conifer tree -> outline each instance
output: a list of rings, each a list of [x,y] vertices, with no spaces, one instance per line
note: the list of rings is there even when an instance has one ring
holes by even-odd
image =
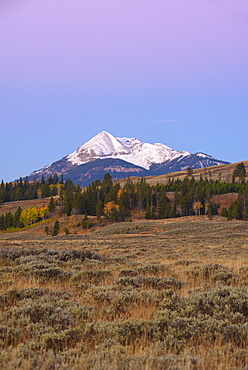
[[[18,207],[18,208],[15,213],[13,219],[13,227],[17,228],[21,228],[23,225],[20,219],[21,217],[22,210],[21,207]]]
[[[189,166],[187,170],[187,174],[190,178],[193,174],[193,169],[190,167]]]
[[[221,212],[221,216],[224,217],[228,217],[228,209],[225,207],[223,207]]]
[[[207,215],[210,220],[212,220],[213,216],[212,212],[212,208],[210,205],[208,208]]]
[[[98,200],[96,208],[96,216],[98,221],[102,220],[101,219],[102,211],[102,204],[101,200]]]
[[[2,231],[6,229],[5,218],[4,214],[3,213],[0,217],[0,230],[2,230]]]
[[[11,212],[7,212],[5,215],[5,222],[6,228],[10,228],[13,227],[13,216]]]
[[[44,230],[44,231],[48,236],[49,234],[49,229],[47,225]]]
[[[52,198],[51,196],[50,201],[48,207],[50,213],[54,211],[55,209],[55,205],[53,196]]]
[[[233,173],[233,178],[238,177],[240,181],[244,181],[246,177],[246,170],[243,162],[242,162],[238,164],[237,165]]]
[[[148,204],[146,208],[145,217],[147,219],[151,219],[152,218],[152,214],[150,205]]]
[[[54,224],[53,231],[52,232],[52,236],[55,236],[59,234],[60,226],[59,227],[59,222],[57,219]]]

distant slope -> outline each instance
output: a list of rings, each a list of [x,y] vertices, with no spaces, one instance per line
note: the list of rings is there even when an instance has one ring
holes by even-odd
[[[195,169],[214,166],[218,165],[229,164],[229,162],[221,161],[217,160],[210,156],[202,153],[197,153],[195,154],[190,154],[186,156],[180,157],[173,160],[169,161],[159,164],[153,164],[149,170],[151,175],[160,175],[173,172],[184,171],[189,168]]]
[[[193,170],[193,175],[196,180],[199,180],[201,175],[204,178],[215,180],[228,181],[226,182],[232,181],[232,174],[236,167],[239,162],[236,163],[220,165],[204,168],[198,168]],[[161,175],[147,176],[145,177],[147,182],[151,185],[156,185],[157,183],[161,184],[165,184],[171,179],[183,179],[187,174],[187,170],[183,171],[178,171],[165,174]],[[247,175],[248,173],[248,161],[242,161],[246,167]],[[132,181],[137,181],[139,177],[131,177]],[[122,185],[126,180],[125,178],[119,181]]]
[[[75,183],[78,183],[82,186],[86,186],[90,184],[94,181],[99,179],[102,180],[106,172],[111,174],[112,178],[116,179],[120,179],[124,177],[134,176],[145,176],[149,175],[149,171],[145,170],[145,169],[119,159],[97,159],[88,163],[74,166],[65,173],[64,180],[69,179]]]

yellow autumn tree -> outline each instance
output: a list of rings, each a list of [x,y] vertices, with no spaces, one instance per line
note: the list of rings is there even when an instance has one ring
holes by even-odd
[[[194,202],[193,207],[194,211],[196,215],[200,215],[200,210],[202,207],[202,206],[201,202],[197,201],[199,202]]]
[[[20,218],[20,221],[26,226],[28,226],[32,224],[37,221],[38,216],[39,218],[39,213],[36,207],[30,207],[22,211]]]
[[[116,205],[115,202],[111,201],[107,203],[106,204],[104,208],[104,215],[108,218],[112,217],[111,216],[111,213],[114,211],[119,211],[119,205]]]
[[[57,184],[50,184],[49,187],[50,191],[50,195],[52,196],[56,195],[57,190],[58,186]]]
[[[117,193],[117,199],[120,199],[121,195],[122,195],[123,191],[122,189],[119,189]]]
[[[38,209],[38,216],[44,220],[45,220],[46,216],[48,213],[49,212],[48,207],[40,207],[42,208]]]

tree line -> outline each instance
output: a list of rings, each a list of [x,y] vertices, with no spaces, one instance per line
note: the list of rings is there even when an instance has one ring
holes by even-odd
[[[230,219],[248,219],[248,185],[245,181],[245,168],[241,164],[234,172],[232,183],[200,178],[199,180],[195,180],[193,176],[186,176],[183,180],[177,179],[169,180],[166,185],[159,184],[152,186],[148,184],[144,177],[135,182],[128,179],[122,188],[118,182],[113,182],[109,173],[106,173],[102,182],[98,180],[95,181],[82,192],[80,185],[74,186],[70,180],[67,180],[60,194],[60,198],[63,205],[64,213],[69,216],[72,214],[82,214],[96,216],[99,221],[102,216],[113,221],[121,221],[130,216],[133,210],[144,212],[147,219],[158,218],[165,218],[196,215],[207,215],[210,217],[218,213],[219,205],[212,201],[213,195],[233,193],[239,193],[238,199],[232,203],[229,209],[224,209],[223,214]],[[240,171],[240,166],[242,170],[242,176]],[[238,177],[238,181],[234,180]],[[169,194],[173,195],[169,198]]]
[[[5,184],[2,182],[0,189],[0,201],[5,202],[11,200],[34,199],[40,197],[50,197],[49,212],[53,212],[54,208],[53,196],[59,195],[59,201],[62,206],[64,215],[79,214],[96,216],[99,221],[103,217],[113,221],[122,221],[130,217],[133,211],[144,212],[147,219],[156,219],[195,215],[208,215],[210,218],[218,212],[219,205],[212,201],[213,195],[233,193],[238,193],[238,199],[230,205],[229,209],[222,209],[221,215],[233,219],[248,219],[248,185],[246,181],[246,170],[242,162],[234,169],[232,182],[208,179],[201,176],[199,180],[194,179],[191,169],[187,170],[188,175],[183,180],[170,178],[167,184],[157,184],[151,187],[143,177],[134,183],[129,177],[122,188],[119,182],[114,182],[110,174],[106,173],[102,181],[96,180],[83,191],[79,185],[74,185],[70,179],[64,182],[62,176],[59,181],[58,175],[49,176],[47,180],[43,178],[39,181],[30,183],[27,179]],[[1,228],[16,227],[18,216],[6,214],[1,216]],[[21,223],[25,226],[27,222],[22,219]],[[38,212],[34,219],[41,217]]]
[[[40,198],[38,197],[44,198],[54,196],[58,194],[60,187],[64,183],[63,179],[63,175],[60,176],[60,180],[57,174],[53,176],[49,176],[46,181],[43,175],[40,181],[34,181],[30,182],[27,176],[24,180],[21,178],[13,182],[6,182],[2,181],[0,185],[0,204],[6,202],[22,200],[30,200]]]

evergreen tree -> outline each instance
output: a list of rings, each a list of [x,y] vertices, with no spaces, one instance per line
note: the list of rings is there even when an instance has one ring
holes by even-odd
[[[5,214],[5,222],[6,228],[10,228],[13,227],[13,216],[11,212],[9,212]]]
[[[51,196],[50,201],[48,207],[48,209],[50,213],[54,211],[55,209],[55,205],[53,196],[52,198]]]
[[[72,204],[73,209],[73,213],[76,214],[80,214],[84,213],[84,201],[81,189],[82,188],[78,185],[77,184],[75,191]]]
[[[208,208],[207,215],[210,220],[212,220],[213,217],[212,208],[210,205]]]
[[[111,188],[112,188],[113,184],[112,178],[110,174],[111,173],[106,172],[108,173],[105,173],[102,183],[102,188],[106,191],[104,192],[109,193]]]
[[[44,231],[48,236],[49,234],[49,229],[47,225],[44,230]]]
[[[145,217],[147,219],[152,219],[152,213],[150,205],[148,204],[146,208]]]
[[[242,162],[238,164],[237,165],[233,173],[233,178],[238,177],[240,181],[244,181],[246,177],[246,170],[243,162]]]
[[[187,174],[190,178],[193,174],[193,169],[190,167],[189,166],[187,170]]]
[[[241,220],[243,218],[242,215],[242,207],[239,201],[237,200],[233,202],[232,202],[229,209],[228,214],[228,220],[236,219]]]
[[[162,191],[159,193],[158,206],[158,214],[159,218],[168,218],[170,213],[170,206],[168,209],[169,202],[170,204],[169,200],[164,191]]]
[[[53,182],[54,184],[58,184],[58,177],[57,173],[55,173],[53,178]]]
[[[13,227],[18,228],[19,228],[23,227],[23,225],[20,219],[21,217],[22,210],[21,207],[18,207],[18,208],[15,213],[13,219]]]
[[[164,215],[164,218],[168,218],[172,217],[172,209],[169,202],[166,204]]]
[[[96,216],[98,221],[102,220],[101,219],[102,211],[102,204],[101,200],[98,200],[96,208]]]
[[[247,222],[248,220],[248,204],[245,209],[244,216],[244,218]]]
[[[43,183],[45,184],[42,184],[41,191],[41,197],[44,198],[49,197],[50,195],[50,189],[48,184],[47,183]]]
[[[54,224],[53,231],[52,232],[52,236],[55,236],[59,234],[60,226],[59,227],[59,222],[57,219]]]
[[[5,218],[6,217],[2,214],[0,217],[0,230],[2,230],[2,231],[6,229]]]
[[[64,213],[68,216],[70,216],[72,212],[75,188],[71,180],[66,180],[64,194]]]
[[[225,207],[223,207],[221,212],[221,216],[224,217],[228,217],[228,209]]]
[[[64,206],[64,210],[63,208],[64,213],[68,216],[70,216],[72,212],[72,200],[68,194],[66,194],[65,197]]]
[[[17,201],[22,199],[23,197],[22,191],[20,187],[15,187],[13,190],[11,195],[10,198],[11,201]]]

